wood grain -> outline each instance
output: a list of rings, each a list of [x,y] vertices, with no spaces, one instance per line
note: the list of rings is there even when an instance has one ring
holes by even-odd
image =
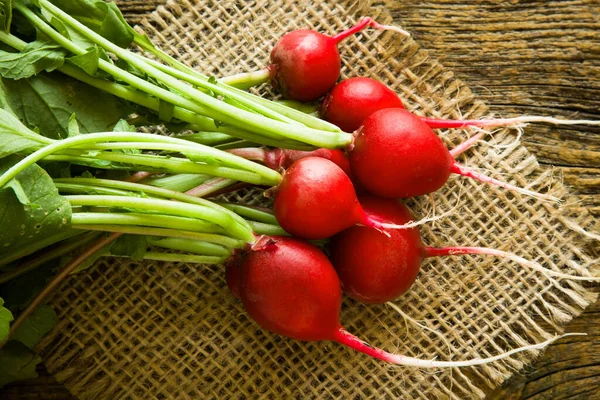
[[[418,1],[414,0],[393,0],[391,6],[396,22],[402,24],[429,53],[470,86],[480,99],[484,100],[495,114],[505,116],[536,114],[600,120],[600,0],[527,1],[457,0]],[[551,346],[538,361],[521,374],[516,375],[502,387],[488,393],[488,399],[600,399],[600,304],[595,304],[569,325],[568,332],[587,332],[587,337],[567,338]],[[600,127],[561,127],[530,124],[523,142],[538,158],[541,163],[555,165],[562,173],[565,181],[580,198],[579,207],[587,209],[596,217],[600,216]],[[9,386],[0,392],[0,397],[10,399],[72,399],[67,391],[42,370],[40,378]],[[118,2],[127,19],[134,23],[164,1],[160,0],[139,1],[123,0]]]

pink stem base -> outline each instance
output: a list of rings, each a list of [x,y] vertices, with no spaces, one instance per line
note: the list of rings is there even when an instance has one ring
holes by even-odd
[[[399,27],[390,25],[383,25],[378,23],[369,17],[365,17],[360,20],[357,24],[350,28],[331,37],[337,45],[339,43],[346,38],[356,33],[361,31],[367,27],[372,27],[376,29],[383,30],[389,30],[397,32],[402,34],[406,36],[410,36],[410,33]]]

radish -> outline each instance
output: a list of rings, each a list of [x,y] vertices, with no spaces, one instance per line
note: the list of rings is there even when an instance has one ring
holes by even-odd
[[[334,86],[340,75],[341,62],[339,52],[337,47],[340,42],[349,36],[360,31],[369,26],[380,30],[393,30],[409,36],[407,32],[397,27],[378,24],[369,17],[362,19],[354,26],[333,36],[329,36],[312,30],[296,30],[286,34],[278,41],[272,50],[270,57],[271,63],[268,68],[271,72],[271,84],[282,93],[285,98],[301,101],[313,101],[324,95]]]
[[[408,198],[430,193],[436,191],[446,183],[451,173],[479,180],[538,198],[559,201],[554,196],[540,194],[499,181],[471,169],[456,162],[453,157],[453,152],[449,151],[439,137],[418,117],[404,109],[396,108],[388,108],[376,112],[367,118],[355,135],[355,139],[349,155],[350,165],[355,178],[369,193],[388,198]]]
[[[394,299],[406,292],[416,280],[422,262],[425,258],[455,255],[487,255],[510,259],[525,267],[533,269],[549,277],[552,276],[574,280],[583,280],[596,281],[600,278],[568,275],[545,268],[538,264],[510,253],[494,249],[479,247],[449,247],[437,248],[424,246],[417,227],[401,230],[391,230],[387,236],[375,230],[356,226],[345,230],[332,238],[329,245],[331,260],[338,274],[343,290],[348,296],[365,303],[384,303]],[[374,196],[361,196],[360,203],[368,215],[398,224],[409,224],[413,219],[407,207],[400,200],[379,198]]]
[[[553,342],[556,338],[534,345],[519,348],[494,357],[461,361],[447,361],[425,360],[387,352],[371,346],[350,333],[342,327],[339,318],[342,300],[342,294],[338,277],[335,270],[323,252],[313,245],[299,239],[286,237],[261,237],[242,258],[239,273],[239,292],[244,307],[252,319],[262,327],[276,334],[297,340],[310,341],[332,340],[377,359],[394,364],[426,368],[471,366],[485,364],[504,358],[521,351],[542,348]]]
[[[352,132],[358,129],[366,118],[376,111],[388,108],[404,108],[402,102],[395,92],[382,83],[374,79],[365,77],[357,77],[344,80],[333,87],[322,102],[320,110],[320,116],[347,132]],[[586,120],[569,120],[540,116],[520,116],[522,117],[508,118],[466,120],[438,119],[434,118],[420,117],[423,122],[432,128],[496,127],[517,125],[530,122],[542,122],[560,125],[574,125],[578,124],[591,125],[599,125],[600,121]]]
[[[284,230],[292,235],[306,239],[322,239],[327,238],[351,226],[359,224],[377,229],[403,228],[366,215],[359,202],[352,183],[350,179],[341,168],[331,161],[317,157],[306,157],[297,161],[285,171],[281,182],[276,189],[274,204],[274,212],[278,222]]]
[[[380,82],[370,78],[362,77],[356,77],[344,80],[336,85],[326,96],[323,101],[319,110],[320,116],[327,121],[332,123],[346,132],[352,132],[358,129],[362,124],[365,119],[375,112],[387,108],[404,108],[401,100],[396,93]]]

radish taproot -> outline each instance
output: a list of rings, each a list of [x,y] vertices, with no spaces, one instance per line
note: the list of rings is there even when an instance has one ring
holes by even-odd
[[[430,247],[423,245],[418,227],[401,230],[391,230],[385,235],[375,230],[356,226],[347,229],[334,236],[329,242],[330,258],[338,274],[343,290],[348,296],[365,303],[375,304],[388,302],[404,294],[412,285],[416,279],[422,262],[425,258],[456,255],[486,255],[509,259],[527,268],[533,269],[547,276],[574,280],[599,281],[598,277],[575,276],[551,270],[511,253],[484,247]],[[360,196],[360,203],[368,215],[402,225],[412,222],[413,218],[409,210],[401,201],[394,199],[386,199],[373,196]]]
[[[435,192],[445,184],[452,173],[464,176],[538,198],[559,201],[555,197],[530,191],[492,178],[471,169],[456,162],[453,157],[452,152],[448,150],[441,139],[418,117],[404,109],[396,108],[388,108],[376,112],[367,118],[356,133],[354,142],[349,155],[350,165],[355,178],[368,193],[389,198],[409,198]]]
[[[354,26],[333,36],[326,35],[312,30],[296,30],[286,34],[276,43],[270,55],[271,63],[268,68],[271,72],[271,83],[285,98],[301,101],[314,101],[326,94],[336,83],[340,75],[341,61],[337,45],[347,37],[368,27],[384,30],[393,30],[408,36],[407,32],[395,26],[382,25],[367,17],[362,19]]]
[[[359,202],[351,180],[340,167],[331,161],[321,157],[306,157],[295,162],[284,172],[282,180],[276,189],[274,204],[274,213],[279,223],[284,230],[292,235],[305,239],[325,239],[351,226],[358,224],[381,230],[393,229],[402,227],[366,215]]]
[[[239,292],[243,305],[250,317],[262,327],[273,333],[297,340],[308,341],[334,341],[375,358],[393,364],[426,368],[436,368],[474,366],[488,363],[504,358],[521,351],[543,348],[557,339],[557,337],[538,344],[522,347],[493,357],[460,361],[441,361],[420,359],[392,353],[373,347],[350,333],[342,327],[339,317],[342,301],[342,294],[339,280],[334,268],[324,253],[317,247],[300,239],[288,237],[262,237],[242,256],[239,272]]]
[[[322,103],[319,111],[322,118],[347,132],[353,132],[361,126],[363,121],[373,113],[386,108],[404,108],[402,101],[395,92],[381,82],[367,77],[354,77],[342,81],[334,86],[332,90],[327,94]],[[573,120],[542,116],[521,116],[512,118],[497,118],[461,120],[420,117],[425,124],[434,129],[443,128],[454,128],[477,127],[484,128],[514,126],[532,122],[539,122],[560,125],[599,125],[600,121],[588,120]]]

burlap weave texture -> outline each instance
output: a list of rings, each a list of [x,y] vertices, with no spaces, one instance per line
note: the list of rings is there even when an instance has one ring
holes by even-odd
[[[223,267],[152,262],[137,263],[105,258],[92,269],[69,279],[50,301],[59,314],[60,324],[42,344],[45,366],[78,397],[83,399],[110,398],[458,398],[482,397],[482,386],[496,386],[530,361],[535,353],[519,354],[508,360],[477,368],[428,371],[386,365],[332,343],[298,343],[263,331],[245,315],[240,303],[229,294],[224,282]],[[465,256],[425,260],[417,283],[408,294],[394,302],[409,319],[387,306],[367,306],[345,300],[341,319],[347,329],[380,348],[422,358],[459,359],[491,356],[507,350],[547,339],[597,297],[579,283],[552,280],[513,263],[486,257]],[[353,24],[362,15],[370,15],[382,23],[392,22],[384,5],[327,1],[297,2],[190,0],[173,0],[148,17],[140,26],[158,46],[205,73],[219,76],[264,68],[272,44],[285,32],[298,28],[310,28],[331,34]],[[584,237],[565,226],[568,221],[575,221],[585,229],[599,231],[587,215],[570,215],[568,208],[518,195],[455,176],[434,197],[436,213],[454,209],[451,216],[421,227],[424,242],[430,246],[462,245],[491,247],[510,251],[556,270],[587,275],[596,259]],[[475,99],[470,90],[410,39],[400,38],[396,33],[368,30],[347,40],[341,47],[344,77],[367,75],[385,82],[402,96],[408,109],[419,114],[439,117],[478,118],[486,114],[486,106]],[[539,167],[534,157],[516,141],[516,130],[501,130],[463,155],[459,161],[511,182],[568,199],[568,193],[550,169]],[[461,142],[475,131],[456,130],[439,132],[450,148]],[[258,190],[237,192],[233,199],[253,204],[266,202]],[[408,202],[417,216],[423,216],[431,207],[427,198]],[[416,326],[416,321],[443,336]],[[260,90],[266,96],[274,96],[267,87]]]

